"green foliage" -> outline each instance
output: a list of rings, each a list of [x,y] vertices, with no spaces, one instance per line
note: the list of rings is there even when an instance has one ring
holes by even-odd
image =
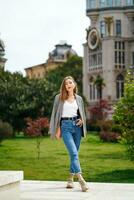
[[[25,120],[26,117],[36,118],[43,115],[47,115],[47,109],[44,109],[48,107],[49,96],[51,91],[48,92],[47,81],[44,79],[33,79],[31,80],[26,77],[23,77],[22,74],[18,73],[19,72],[13,73],[13,74],[7,71],[6,72],[2,71],[0,71],[0,100],[1,98],[0,105],[0,117],[1,119],[10,123],[16,131],[22,130],[24,129],[26,125]]]
[[[122,137],[123,135],[124,141],[125,141],[127,145],[127,149],[129,154],[128,154],[133,161],[134,159],[134,77],[133,72],[129,70],[127,73],[125,84],[124,93],[124,97],[123,97],[120,99],[115,107],[115,112],[113,117],[114,121],[120,125],[123,132]]]
[[[120,125],[118,124],[113,124],[111,128],[112,133],[113,132],[122,134],[122,129]]]
[[[8,123],[6,122],[2,122],[4,121],[0,120],[0,144],[1,144],[3,140],[11,136],[13,132],[12,126]]]

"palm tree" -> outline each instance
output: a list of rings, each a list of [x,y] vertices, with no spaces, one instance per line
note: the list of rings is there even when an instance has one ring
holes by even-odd
[[[100,75],[98,75],[95,81],[94,82],[94,83],[96,86],[98,94],[99,99],[102,99],[102,90],[105,85],[104,80]]]

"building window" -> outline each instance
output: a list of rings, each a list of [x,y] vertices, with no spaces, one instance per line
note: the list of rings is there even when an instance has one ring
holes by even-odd
[[[100,0],[100,7],[105,7],[106,5],[106,1],[104,0]]]
[[[115,66],[116,70],[118,67],[121,68],[125,68],[125,42],[121,41],[115,41]]]
[[[125,44],[126,43],[122,42],[122,49],[125,50]]]
[[[129,6],[133,6],[134,4],[134,0],[126,0],[126,5]]]
[[[124,90],[124,79],[123,75],[119,74],[117,77],[116,82],[116,94],[117,98],[119,98],[123,96]]]
[[[112,7],[113,5],[113,0],[107,0],[107,2],[106,2],[108,7]]]
[[[117,55],[117,51],[115,51],[115,63],[118,63],[117,57],[118,59]]]
[[[87,0],[87,9],[97,8],[96,7],[96,0]]]
[[[95,100],[96,98],[96,87],[94,83],[94,78],[92,77],[90,79],[89,88],[90,92],[89,90],[90,97],[90,100]]]
[[[117,42],[115,42],[115,49],[117,49]]]
[[[88,49],[90,50],[88,51],[89,53],[89,72],[90,70],[101,69],[102,67],[102,45],[100,44],[97,49],[93,50]]]
[[[95,99],[95,95],[96,89],[94,83],[93,85],[93,99]]]
[[[93,54],[95,55],[92,55],[91,59],[92,57],[91,61],[92,59],[92,66],[96,66],[97,64],[97,54]]]
[[[132,65],[134,65],[134,52],[132,52]]]
[[[92,93],[92,84],[90,82],[90,100],[94,99],[93,98]]]
[[[90,5],[90,8],[95,8],[96,6],[96,0],[90,0],[89,4],[90,3],[89,7]]]
[[[99,5],[100,3],[100,7],[113,7],[113,0],[100,0]]]
[[[104,37],[106,34],[106,26],[104,21],[100,21],[100,31],[101,37]]]
[[[116,20],[116,36],[121,36],[121,20]]]
[[[102,53],[99,53],[98,56],[98,65],[102,65]]]
[[[115,6],[121,6],[121,0],[115,0],[114,3]]]

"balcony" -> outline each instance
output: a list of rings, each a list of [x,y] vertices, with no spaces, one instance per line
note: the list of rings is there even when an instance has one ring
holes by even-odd
[[[86,11],[89,12],[96,11],[107,10],[116,9],[114,10],[119,9],[134,9],[134,0],[86,0]]]

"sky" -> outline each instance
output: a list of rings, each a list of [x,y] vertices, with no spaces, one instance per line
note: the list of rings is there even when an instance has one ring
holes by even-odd
[[[5,65],[5,69],[13,72],[17,71],[21,72],[25,75],[24,69],[31,66],[46,62],[48,55],[54,48],[61,40],[65,40],[69,44],[71,44],[73,49],[79,54],[77,55],[83,56],[83,48],[82,44],[86,41],[86,33],[85,29],[90,25],[90,21],[88,17],[86,17],[86,0],[0,0],[0,37],[3,41],[4,39],[6,54],[5,56],[8,60]]]

